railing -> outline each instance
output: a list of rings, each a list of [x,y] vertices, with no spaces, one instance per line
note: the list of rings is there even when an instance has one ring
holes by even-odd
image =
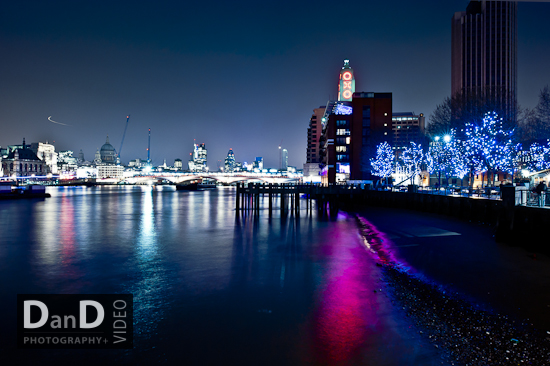
[[[539,194],[530,190],[522,190],[520,191],[516,191],[516,205],[526,206],[533,207],[550,207],[550,191],[544,191]]]
[[[424,187],[420,186],[416,189],[418,193],[437,195],[458,196],[467,197],[495,199],[501,199],[500,188],[498,187],[494,187],[474,188],[467,186],[466,187],[460,186],[448,186],[438,187],[428,186]],[[409,190],[408,186],[398,186],[390,188],[393,192],[408,192]]]

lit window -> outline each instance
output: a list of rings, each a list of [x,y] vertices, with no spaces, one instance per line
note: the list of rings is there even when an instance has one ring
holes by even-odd
[[[384,113],[384,116],[387,116],[387,113]]]
[[[384,123],[384,126],[387,127],[387,123]]]
[[[336,146],[336,152],[346,152],[347,150],[346,146]]]
[[[350,131],[346,129],[337,129],[336,134],[339,135],[350,135]]]
[[[384,135],[387,135],[387,132],[384,132]]]
[[[348,146],[351,142],[351,138],[350,137],[346,137],[346,144],[348,144]]]

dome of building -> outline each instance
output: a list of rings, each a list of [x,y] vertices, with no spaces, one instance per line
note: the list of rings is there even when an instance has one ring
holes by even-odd
[[[106,143],[101,147],[100,152],[101,159],[102,163],[107,164],[115,164],[116,162],[116,152],[114,147],[109,143],[109,139],[107,135]]]

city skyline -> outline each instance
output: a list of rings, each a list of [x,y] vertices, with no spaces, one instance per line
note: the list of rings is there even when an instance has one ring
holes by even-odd
[[[348,58],[356,76],[356,91],[393,92],[393,112],[410,111],[427,116],[451,91],[451,20],[454,13],[465,9],[469,1],[452,1],[440,4],[397,1],[390,4],[349,2],[346,6],[355,13],[374,14],[356,21],[344,11],[326,12],[339,5],[333,2],[294,5],[292,13],[286,10],[290,3],[253,3],[219,4],[207,12],[196,4],[154,6],[146,2],[77,4],[63,2],[6,4],[0,23],[1,77],[1,146],[19,144],[24,136],[28,142],[55,142],[57,150],[83,151],[89,161],[108,135],[118,151],[127,115],[131,115],[122,155],[122,163],[147,156],[147,129],[151,128],[151,157],[156,166],[179,158],[186,161],[194,142],[205,143],[209,150],[209,169],[215,169],[216,161],[225,157],[229,148],[234,148],[237,161],[253,161],[256,156],[264,156],[266,166],[277,167],[279,145],[288,150],[290,165],[300,168],[306,161],[307,129],[312,110],[336,98],[339,72],[343,60]],[[539,90],[550,83],[550,71],[543,65],[550,52],[550,31],[544,27],[544,14],[550,3],[522,2],[518,5],[518,99],[522,107],[532,107],[537,103]]]

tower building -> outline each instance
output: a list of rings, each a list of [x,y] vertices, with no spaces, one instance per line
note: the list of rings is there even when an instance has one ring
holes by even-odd
[[[466,96],[473,97],[480,96],[489,97],[497,101],[501,110],[514,116],[516,111],[517,89],[517,2],[509,1],[470,1],[465,12],[456,12],[452,19],[452,31],[451,90],[452,96],[462,93]]]
[[[282,163],[281,170],[286,171],[288,168],[288,153],[287,149],[282,149]]]
[[[232,149],[231,147],[224,162],[224,172],[234,172],[235,168],[235,157]]]
[[[353,70],[349,64],[349,60],[346,59],[342,68],[340,72],[339,78],[338,93],[338,101],[351,101],[353,94],[355,91],[355,79]]]
[[[204,143],[199,145],[194,143],[194,151],[190,154],[191,158],[188,165],[190,171],[199,172],[205,172],[208,170],[207,165],[207,150]]]

